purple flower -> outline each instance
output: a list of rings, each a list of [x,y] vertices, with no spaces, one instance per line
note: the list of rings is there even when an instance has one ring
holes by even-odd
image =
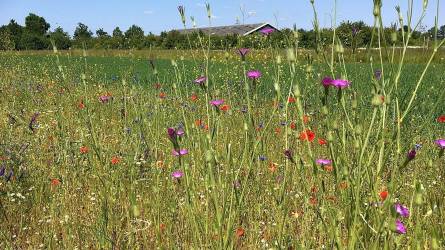
[[[184,173],[182,171],[178,170],[176,171],[175,171],[170,175],[175,179],[181,179],[179,178],[183,177]]]
[[[293,154],[291,150],[289,149],[287,150],[285,150],[284,154],[287,159],[288,159],[293,163],[295,163],[293,156]]]
[[[216,99],[218,100],[214,100],[210,101],[210,104],[216,107],[223,104],[224,102],[224,100],[220,99]]]
[[[168,135],[171,140],[176,140],[177,136],[181,136],[184,135],[184,130],[181,128],[177,129],[173,128],[168,128],[167,131]]]
[[[260,161],[264,161],[268,158],[266,156],[262,155],[260,155],[259,158]]]
[[[396,228],[396,232],[400,234],[406,234],[406,228],[402,222],[398,219],[397,219],[395,223]]]
[[[332,85],[333,79],[329,77],[326,77],[322,79],[322,82],[323,86],[327,88],[328,87]]]
[[[268,27],[266,27],[262,29],[261,28],[260,33],[262,33],[264,35],[269,35],[275,31],[275,29]]]
[[[358,28],[354,27],[352,29],[352,36],[356,36],[359,32],[360,30]]]
[[[194,80],[194,83],[201,85],[207,80],[207,77],[205,76],[202,76],[198,77],[198,78]]]
[[[9,182],[11,179],[13,175],[14,174],[12,168],[7,176],[5,176],[6,182]]]
[[[443,150],[445,149],[445,139],[439,139],[434,142]]]
[[[374,78],[375,76],[376,80],[380,80],[382,75],[382,71],[380,70],[376,70],[374,73]]]
[[[317,159],[316,162],[317,165],[319,165],[323,166],[331,164],[333,162],[329,159]]]
[[[233,183],[233,185],[235,189],[239,189],[241,186],[241,184],[239,180],[235,180]]]
[[[247,77],[254,80],[259,79],[262,75],[262,73],[260,71],[256,70],[252,70],[247,72]]]
[[[337,88],[342,89],[347,87],[351,84],[350,83],[348,80],[340,79],[334,79],[336,80],[332,80],[331,85],[335,86]]]
[[[6,170],[4,166],[0,169],[0,177],[4,175],[5,174],[5,170]]]
[[[416,150],[413,149],[409,151],[407,155],[407,159],[410,161],[414,159],[415,158],[417,153]]]
[[[186,149],[181,149],[178,151],[174,149],[172,151],[172,155],[178,157],[185,155],[187,155],[188,154],[188,150]]]
[[[171,140],[172,138],[172,140],[176,138],[176,132],[174,128],[169,128],[168,127],[167,132],[169,136]]]
[[[41,113],[37,112],[36,113],[35,112],[31,118],[29,125],[29,129],[33,132],[34,132],[36,121],[37,123],[37,119],[40,114]]]
[[[241,48],[239,49],[238,49],[237,53],[238,51],[238,53],[241,57],[244,62],[246,56],[250,50],[247,48]]]
[[[407,208],[404,206],[398,203],[395,204],[395,209],[397,213],[401,216],[406,218],[409,217],[409,212],[408,208]]]

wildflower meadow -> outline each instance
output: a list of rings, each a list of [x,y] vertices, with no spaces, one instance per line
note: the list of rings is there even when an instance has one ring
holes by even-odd
[[[219,51],[210,50],[211,34],[197,34],[200,47],[166,52],[153,49],[140,56],[136,50],[127,50],[111,55],[99,55],[88,49],[73,51],[59,50],[53,41],[52,51],[45,53],[9,51],[0,54],[0,249],[441,249],[445,248],[445,157],[445,65],[443,60],[445,39],[436,38],[420,53],[409,47],[411,36],[426,15],[427,0],[414,18],[412,7],[393,10],[399,27],[409,26],[400,35],[383,33],[382,1],[373,0],[373,24],[369,47],[354,53],[340,41],[333,21],[330,40],[323,40],[317,7],[325,2],[310,0],[313,11],[314,39],[316,47],[303,50],[299,44],[301,36],[296,27],[277,45],[269,41],[275,30],[266,27],[258,36],[258,42],[267,44],[266,48],[251,48],[239,37],[235,47]],[[177,9],[180,24],[186,28],[190,26],[187,4]],[[207,26],[212,27],[212,5],[206,4]]]

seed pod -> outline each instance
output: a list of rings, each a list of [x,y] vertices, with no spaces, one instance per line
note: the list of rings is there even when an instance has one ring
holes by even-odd
[[[328,133],[327,138],[328,142],[333,142],[334,140],[334,136],[332,131],[328,131]]]

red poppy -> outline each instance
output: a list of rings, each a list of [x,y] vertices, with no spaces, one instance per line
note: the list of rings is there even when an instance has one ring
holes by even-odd
[[[197,101],[198,99],[198,97],[194,92],[191,96],[191,100],[193,101]]]
[[[275,128],[275,134],[279,134],[281,131],[281,129],[279,128]]]
[[[196,120],[195,121],[195,126],[198,127],[202,125],[202,120],[200,119]]]
[[[161,232],[163,232],[166,228],[166,224],[162,223],[161,223],[159,227]]]
[[[329,165],[325,165],[324,167],[325,171],[330,172],[334,171],[333,170],[333,166]]]
[[[120,161],[121,160],[120,157],[116,156],[113,156],[111,160],[111,164],[113,165],[117,165]]]
[[[318,190],[316,186],[315,185],[311,187],[311,191],[312,193],[316,193]]]
[[[87,154],[89,150],[88,147],[84,146],[81,146],[80,149],[80,153],[83,154]]]
[[[437,118],[437,122],[441,123],[445,123],[445,115],[442,115]]]
[[[245,232],[243,228],[241,227],[240,227],[236,229],[236,235],[237,237],[241,237],[244,236]]]
[[[381,201],[385,201],[388,195],[388,191],[386,190],[382,191],[379,193],[379,194]]]
[[[318,141],[319,145],[326,145],[327,143],[327,141],[323,139],[319,138]]]
[[[51,186],[53,186],[54,187],[59,185],[60,184],[60,180],[56,178],[54,179],[52,179],[51,182]]]
[[[295,122],[291,122],[290,124],[290,128],[294,130],[296,129],[296,125]]]
[[[300,133],[300,140],[304,141],[306,140],[310,142],[312,142],[315,138],[315,134],[314,132],[310,130],[307,130]]]
[[[311,196],[309,200],[309,203],[312,205],[316,205],[317,203],[317,198],[313,196]]]
[[[310,116],[304,115],[303,117],[303,121],[306,125],[310,120]]]
[[[80,101],[78,104],[78,108],[80,109],[84,109],[85,107],[85,103],[84,105],[83,101]]]
[[[295,103],[296,101],[297,100],[293,97],[288,97],[288,103]]]
[[[269,165],[269,169],[272,173],[276,171],[277,167],[277,164],[276,164],[272,162],[270,162]]]
[[[160,98],[162,99],[166,98],[166,93],[162,92],[160,92],[159,95]]]
[[[229,110],[230,108],[230,106],[228,105],[222,105],[220,108],[220,110],[225,112]]]

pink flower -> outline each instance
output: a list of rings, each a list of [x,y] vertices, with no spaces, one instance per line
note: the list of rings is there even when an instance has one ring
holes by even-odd
[[[202,76],[198,77],[198,78],[194,80],[194,83],[201,85],[201,84],[206,83],[204,82],[208,79],[207,78],[206,76]]]
[[[395,205],[395,209],[397,213],[401,216],[406,218],[409,217],[409,212],[408,208],[407,208],[404,206],[398,203],[396,204]]]
[[[337,87],[337,88],[342,89],[347,87],[351,84],[350,83],[348,80],[340,79],[334,79],[336,80],[332,80],[331,85]]]
[[[445,139],[439,139],[434,142],[443,150],[445,149]]]
[[[260,30],[260,32],[264,35],[269,35],[275,31],[275,29],[268,27],[266,27]]]
[[[214,100],[210,101],[210,104],[216,107],[222,105],[224,102],[224,100],[220,99],[218,100]]]
[[[317,165],[322,165],[320,166],[328,165],[332,163],[332,161],[328,159],[317,159],[316,162]]]
[[[252,70],[247,72],[247,77],[251,79],[255,79],[253,80],[259,79],[262,75],[262,73],[260,71],[256,70]]]
[[[175,156],[179,157],[180,156],[186,155],[188,154],[188,150],[186,149],[181,149],[178,151],[174,149],[173,151],[172,149],[172,155]]]
[[[170,175],[175,179],[181,179],[179,178],[183,177],[184,173],[182,171],[178,170],[176,171],[175,171]]]
[[[402,222],[398,219],[397,219],[395,223],[396,228],[396,232],[400,234],[406,234],[406,228]]]

